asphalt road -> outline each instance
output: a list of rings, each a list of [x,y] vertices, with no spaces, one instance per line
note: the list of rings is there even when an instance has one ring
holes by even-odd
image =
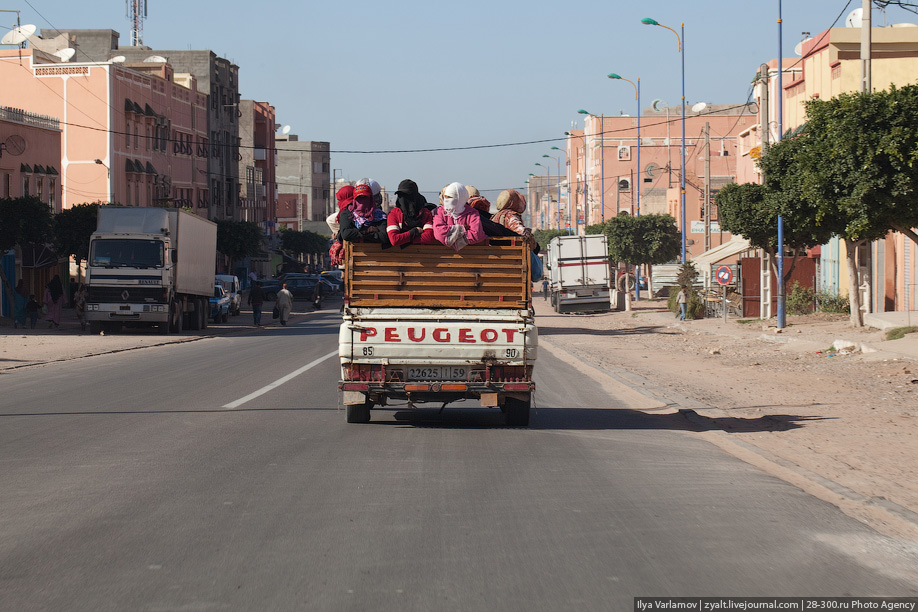
[[[609,379],[590,374],[548,349],[539,354],[536,407],[529,429],[504,428],[497,411],[478,408],[380,411],[370,425],[348,425],[337,403],[337,316],[332,311],[294,325],[12,371],[0,377],[0,611],[333,610],[628,610],[634,596],[918,596],[915,546],[881,536],[831,506],[728,455],[693,435],[689,423]]]

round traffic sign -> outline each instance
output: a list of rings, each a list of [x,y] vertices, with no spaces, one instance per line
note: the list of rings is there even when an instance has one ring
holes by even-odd
[[[720,285],[725,286],[731,284],[733,278],[733,274],[732,270],[729,266],[725,265],[720,265],[716,270],[715,277],[717,281]]]

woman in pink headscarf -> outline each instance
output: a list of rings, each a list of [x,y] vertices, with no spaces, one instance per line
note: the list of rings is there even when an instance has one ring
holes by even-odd
[[[382,243],[384,248],[391,246],[386,231],[386,214],[375,204],[371,188],[367,185],[356,185],[354,192],[354,200],[348,207],[342,210],[339,215],[340,228],[339,235],[341,240],[355,242],[371,242]]]
[[[461,183],[455,182],[446,186],[441,193],[440,200],[441,205],[437,209],[433,221],[433,227],[434,235],[438,241],[458,251],[467,244],[474,244],[487,240],[478,212],[467,204],[468,200],[468,191]]]
[[[337,209],[325,220],[332,231],[332,235],[336,238],[340,228],[339,215],[341,211],[351,205],[353,201],[355,188],[349,184],[340,188],[336,193]]]
[[[529,228],[525,227],[522,220],[522,214],[526,209],[527,204],[524,196],[517,191],[512,189],[501,191],[496,201],[497,212],[491,217],[493,221],[511,230],[524,239],[533,251],[538,251],[538,245]]]

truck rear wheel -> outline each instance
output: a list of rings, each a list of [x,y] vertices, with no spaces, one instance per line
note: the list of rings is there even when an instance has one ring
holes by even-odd
[[[345,406],[346,410],[346,419],[348,423],[366,423],[370,422],[370,410],[372,406],[372,402],[368,399],[362,404],[348,404]]]
[[[505,424],[509,426],[520,427],[525,427],[529,425],[530,419],[530,409],[531,399],[522,400],[509,397],[505,399]]]

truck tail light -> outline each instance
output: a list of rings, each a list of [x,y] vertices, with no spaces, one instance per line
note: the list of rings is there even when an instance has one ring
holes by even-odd
[[[429,384],[406,384],[404,388],[407,391],[429,391]]]
[[[365,383],[343,383],[341,387],[342,391],[368,391],[369,385]]]
[[[467,391],[467,385],[463,383],[461,384],[442,384],[442,391]]]

